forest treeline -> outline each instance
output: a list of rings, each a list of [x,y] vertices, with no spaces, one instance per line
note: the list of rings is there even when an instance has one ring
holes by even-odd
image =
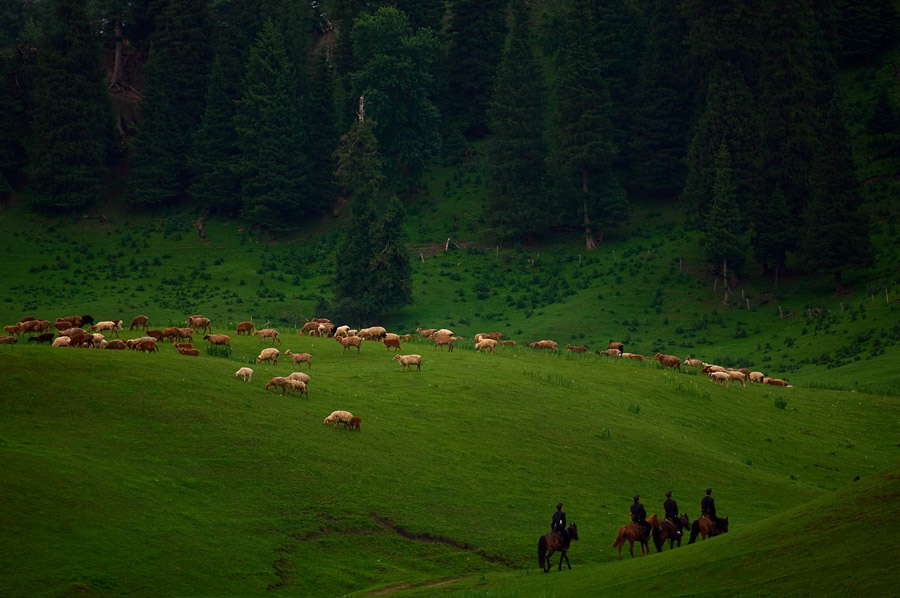
[[[605,227],[625,219],[632,198],[680,199],[698,231],[705,255],[724,274],[743,269],[750,254],[766,273],[781,274],[789,256],[808,271],[832,274],[839,289],[844,268],[872,263],[873,253],[836,77],[841,66],[867,64],[897,45],[900,20],[892,0],[758,0],[750,3],[709,0],[423,0],[300,2],[289,0],[0,0],[0,195],[19,194],[39,211],[54,212],[83,208],[103,196],[142,209],[176,206],[188,199],[209,213],[226,214],[271,231],[293,230],[302,219],[350,204],[356,226],[365,226],[369,257],[359,276],[402,266],[402,202],[395,200],[380,214],[374,200],[416,193],[424,169],[436,160],[463,160],[474,146],[485,155],[488,169],[483,217],[489,233],[504,241],[526,240],[558,226],[583,233],[589,249],[602,242]],[[899,130],[895,97],[885,92],[865,122],[870,133],[886,136]],[[409,302],[408,284],[381,290]]]

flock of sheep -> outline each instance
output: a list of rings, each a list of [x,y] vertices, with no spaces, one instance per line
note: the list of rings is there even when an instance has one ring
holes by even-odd
[[[144,331],[144,336],[126,340],[118,339],[119,333],[124,329],[122,320],[95,321],[91,316],[69,316],[58,318],[53,322],[30,317],[5,328],[6,336],[0,337],[0,344],[15,344],[23,334],[32,333],[27,341],[39,343],[51,342],[53,347],[72,347],[159,352],[159,344],[169,340],[180,355],[199,356],[199,350],[193,347],[193,334],[206,332],[202,339],[213,345],[230,345],[231,338],[226,334],[212,334],[210,319],[199,315],[189,316],[187,327],[168,327],[161,330],[149,330],[147,316],[139,315],[132,320],[129,330]],[[300,328],[299,335],[333,338],[342,345],[342,353],[355,347],[359,354],[363,340],[383,343],[386,348],[399,351],[394,357],[403,368],[421,370],[422,356],[418,354],[400,354],[401,342],[411,340],[414,335],[390,333],[384,327],[376,326],[357,330],[345,325],[337,326],[325,318],[314,318]],[[623,343],[611,340],[607,349],[594,353],[611,358],[626,358],[638,361],[651,360],[658,361],[664,369],[670,368],[680,371],[682,365],[699,369],[712,381],[723,386],[735,381],[746,387],[747,381],[776,386],[791,387],[785,380],[766,376],[761,372],[744,369],[731,369],[688,357],[683,360],[675,356],[658,353],[652,358],[638,354],[625,352]],[[308,397],[309,374],[296,371],[287,376],[275,376],[265,384],[264,388]],[[434,348],[453,350],[454,344],[466,340],[447,329],[417,329],[417,334],[423,339],[434,343]],[[514,346],[516,341],[504,340],[501,332],[476,333],[474,348],[479,352],[496,353],[499,346]],[[256,329],[252,322],[246,321],[237,324],[236,335],[257,335],[261,341],[282,344],[277,330],[269,328]],[[322,423],[342,424],[349,430],[360,430],[361,419],[346,411],[334,411]],[[257,364],[265,363],[277,366],[281,351],[272,345],[262,349],[256,359]],[[294,353],[287,349],[284,353],[296,368],[305,362],[311,370],[312,355],[308,353]],[[530,349],[558,352],[558,343],[551,340],[540,340],[527,345]],[[253,371],[250,367],[242,367],[233,374],[246,382],[252,381]],[[587,347],[567,344],[565,349],[576,354],[587,353]],[[117,338],[107,339],[113,333]]]

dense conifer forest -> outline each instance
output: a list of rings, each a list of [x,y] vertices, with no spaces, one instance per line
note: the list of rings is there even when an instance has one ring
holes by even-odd
[[[899,12],[891,0],[722,3],[710,0],[509,1],[433,0],[294,2],[282,0],[4,0],[0,6],[0,199],[27,203],[39,214],[73,213],[108,201],[145,212],[176,209],[235,218],[266,232],[291,232],[302,220],[351,208],[344,236],[366,237],[342,246],[350,262],[354,252],[377,252],[383,272],[402,278],[408,270],[402,248],[403,203],[414,200],[429,164],[461,162],[478,153],[488,166],[479,218],[490,242],[528,242],[551,231],[582,235],[588,250],[602,244],[605,231],[648,202],[682,202],[708,261],[723,279],[750,271],[779,278],[788,268],[831,278],[840,292],[846,269],[869,265],[876,259],[859,160],[894,159],[900,152],[897,88],[900,76],[874,77],[898,42]],[[855,71],[873,79],[865,87],[873,102],[850,98],[841,74]],[[390,291],[389,305],[410,302],[408,289]],[[861,150],[850,134],[873,139]],[[386,306],[372,304],[358,314],[377,313]]]

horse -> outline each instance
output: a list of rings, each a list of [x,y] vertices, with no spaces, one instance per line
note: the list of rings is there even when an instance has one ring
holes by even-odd
[[[637,523],[631,523],[618,529],[616,541],[612,544],[612,548],[619,548],[618,559],[620,559],[623,545],[627,540],[630,544],[630,554],[634,558],[633,550],[634,542],[638,541],[641,546],[642,556],[649,554],[649,539],[644,538],[643,527]],[[648,523],[652,520],[658,521],[654,512],[648,519]]]
[[[677,543],[679,548],[681,545],[682,536],[678,534],[677,526],[667,518],[665,521],[661,522],[656,521],[655,525],[651,522],[653,526],[653,538],[658,552],[661,552],[664,544],[668,538],[671,550]],[[691,528],[691,522],[687,515],[683,514],[679,518],[682,524],[682,529],[686,530]]]
[[[559,571],[564,557],[569,569],[572,569],[567,554],[571,540],[578,540],[577,527],[573,522],[564,533],[550,532],[540,537],[538,544],[538,556],[539,566],[543,569],[546,574],[552,567],[549,558],[555,552],[560,551]]]
[[[694,521],[691,528],[691,532],[689,544],[694,543],[699,534],[704,541],[707,537],[711,537],[722,534],[727,533],[728,529],[728,518],[719,518],[717,522],[713,522],[707,515],[703,515],[700,519]]]

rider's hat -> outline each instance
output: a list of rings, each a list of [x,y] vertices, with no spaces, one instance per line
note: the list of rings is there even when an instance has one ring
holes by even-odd
[[[640,498],[641,497],[637,494],[635,495],[633,496],[635,497],[633,497],[635,501],[639,500]]]
[[[712,490],[711,488],[707,488],[706,491],[707,494],[711,494]]]
[[[671,491],[667,491],[666,494],[667,497],[671,497],[672,496],[672,492]]]
[[[557,506],[558,509],[560,509],[564,506],[563,505],[562,503],[558,503]]]

